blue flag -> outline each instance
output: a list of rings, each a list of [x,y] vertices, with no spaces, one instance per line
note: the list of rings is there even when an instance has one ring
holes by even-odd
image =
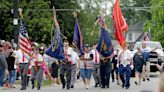
[[[65,61],[64,51],[63,46],[63,44],[60,31],[57,29],[56,28],[56,32],[54,38],[54,39],[50,47],[47,49],[45,53],[48,55],[52,57],[60,60]]]
[[[111,40],[109,33],[103,28],[101,26],[101,32],[100,39],[98,44],[97,49],[99,52],[103,57],[107,57],[113,54],[114,51]]]
[[[77,18],[75,16],[75,23],[74,30],[73,41],[73,45],[74,45],[79,49],[80,55],[83,55],[84,53],[84,44],[83,39],[79,26]]]

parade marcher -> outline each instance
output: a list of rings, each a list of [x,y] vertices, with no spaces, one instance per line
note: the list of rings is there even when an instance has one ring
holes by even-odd
[[[105,45],[105,43],[102,48],[103,50],[101,52],[102,58],[101,56],[100,65],[100,69],[101,83],[101,88],[106,88],[104,87],[109,88],[110,84],[110,78],[111,68],[111,64],[110,60],[113,56],[113,55],[112,53],[109,57],[109,53],[111,53],[107,48]]]
[[[142,49],[138,47],[137,50],[138,50],[135,54],[133,58],[134,62],[135,75],[136,79],[135,83],[136,85],[140,85],[141,81],[142,73],[144,61],[143,58],[143,54],[141,50]]]
[[[117,66],[118,56],[119,50],[117,49],[115,53],[113,58],[112,59],[112,82],[114,82],[115,78],[115,73],[116,75],[117,85],[121,84],[119,82],[119,72]]]
[[[163,73],[164,71],[164,64],[159,65],[161,64],[156,64],[156,66],[161,73]]]
[[[52,80],[52,84],[50,85],[54,85],[53,86],[57,84],[58,77],[58,73],[59,63],[57,60],[54,60],[51,66],[51,72]]]
[[[164,74],[163,72],[160,76],[160,79],[159,88],[158,92],[164,92]]]
[[[2,54],[3,50],[3,46],[1,44],[0,47],[0,87],[4,86],[3,85],[4,80],[5,76],[5,71],[8,71],[8,67],[7,62],[4,55]]]
[[[84,55],[80,57],[79,65],[80,69],[80,74],[84,83],[86,89],[88,89],[90,85],[90,81],[93,69],[93,64],[92,59],[93,61],[93,55],[90,51],[90,48],[88,44],[86,44],[85,47],[85,51]]]
[[[150,64],[149,57],[149,53],[154,51],[158,48],[156,48],[152,50],[151,49],[147,47],[145,42],[142,42],[142,49],[141,50],[143,54],[143,58],[145,63],[143,66],[143,72],[142,77],[143,75],[143,81],[148,80],[146,81],[150,81],[150,77],[149,79],[150,75]]]
[[[72,53],[72,58],[71,56],[72,60],[72,64],[71,69],[72,67],[71,76],[71,88],[74,88],[74,84],[76,79],[76,75],[77,65],[79,64],[77,64],[79,60],[79,58],[78,54],[74,51]]]
[[[32,58],[31,63],[30,61],[31,67],[31,77],[32,89],[34,89],[35,85],[35,80],[37,80],[37,90],[40,90],[42,84],[43,72],[42,64],[43,60],[43,56],[39,53],[39,50],[36,46],[32,46],[33,51]]]
[[[119,67],[119,70],[120,78],[122,82],[122,86],[124,89],[124,86],[127,90],[130,86],[130,82],[131,70],[132,69],[134,68],[133,63],[132,54],[130,50],[128,48],[128,44],[125,43],[124,46],[124,48],[122,52],[120,53],[119,58],[117,63],[117,67]]]
[[[19,90],[26,90],[27,84],[27,73],[29,66],[29,59],[25,56],[24,52],[20,49],[17,51],[17,57],[19,65],[20,71],[21,80],[21,84],[22,88]]]
[[[91,52],[93,55],[93,75],[95,83],[95,86],[93,87],[98,87],[99,86],[100,88],[101,84],[100,71],[100,57],[99,53],[96,49],[97,45],[93,45],[93,50],[92,48]]]
[[[10,51],[9,55],[6,60],[7,60],[8,68],[9,73],[8,77],[9,87],[11,88],[15,88],[15,84],[14,86],[16,79],[16,69],[15,65],[17,64],[16,57],[13,49],[11,48],[13,47],[9,47],[9,53]]]
[[[71,81],[71,69],[72,71],[71,66],[72,62],[71,59],[72,55],[72,51],[73,51],[71,47],[69,47],[69,45],[68,41],[64,41],[64,52],[66,61],[65,62],[61,62],[60,69],[60,78],[63,86],[61,87],[64,89],[66,85],[67,89],[70,89]],[[66,74],[66,81],[65,79],[64,75],[65,77],[65,72]]]

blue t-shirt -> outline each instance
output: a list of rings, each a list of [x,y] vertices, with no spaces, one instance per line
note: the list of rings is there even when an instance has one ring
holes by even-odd
[[[112,63],[114,64],[114,68],[117,68],[117,65],[118,55],[114,55],[114,57],[112,59]]]

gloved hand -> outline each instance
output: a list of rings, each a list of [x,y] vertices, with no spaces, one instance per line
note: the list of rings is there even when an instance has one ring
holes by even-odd
[[[134,66],[132,65],[130,65],[130,69],[133,70],[134,68]]]
[[[119,68],[119,64],[117,63],[116,67]]]
[[[17,65],[14,65],[14,69],[17,69]]]

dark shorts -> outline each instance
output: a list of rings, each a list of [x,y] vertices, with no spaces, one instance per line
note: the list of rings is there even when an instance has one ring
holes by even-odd
[[[58,78],[58,70],[52,70],[51,75],[53,78]]]
[[[135,72],[143,73],[142,72],[143,68],[141,67],[135,67]]]
[[[114,71],[117,75],[118,73],[118,68],[115,68]]]

